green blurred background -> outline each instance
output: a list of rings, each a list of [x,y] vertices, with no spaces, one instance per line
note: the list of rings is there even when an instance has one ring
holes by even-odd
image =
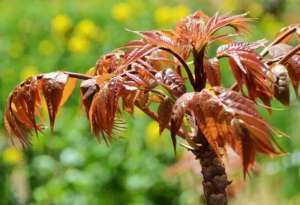
[[[109,205],[125,204],[132,205],[154,205],[158,204],[177,205],[194,205],[201,204],[201,179],[199,165],[179,146],[178,156],[174,156],[170,140],[167,131],[159,137],[157,123],[153,122],[136,109],[134,118],[125,115],[127,129],[108,146],[99,142],[90,134],[87,120],[80,106],[78,89],[59,114],[53,135],[47,128],[42,135],[32,138],[32,146],[24,151],[11,146],[5,134],[1,116],[0,141],[0,205],[20,204],[43,205],[94,205],[98,204]],[[146,0],[142,1],[132,0],[121,1],[105,0],[0,0],[0,115],[2,116],[7,96],[16,84],[27,77],[38,73],[58,70],[66,70],[84,72],[92,66],[102,54],[122,45],[127,41],[136,37],[124,29],[143,30],[162,28],[171,28],[177,20],[194,11],[200,9],[211,15],[217,11],[236,13],[250,11],[249,16],[256,19],[246,40],[265,38],[273,38],[279,29],[287,24],[300,22],[300,2],[296,0],[254,0],[250,1],[232,0]],[[289,155],[273,159],[259,156],[256,170],[244,181],[238,160],[233,156],[228,164],[228,171],[233,182],[230,188],[230,204],[274,204],[300,204],[300,142],[299,133],[300,105],[293,95],[293,101],[290,109],[283,108],[280,104],[274,102],[274,107],[281,108],[270,117],[263,113],[273,125],[290,135],[290,139],[277,139]],[[224,69],[223,78],[226,83],[231,79],[228,69]]]

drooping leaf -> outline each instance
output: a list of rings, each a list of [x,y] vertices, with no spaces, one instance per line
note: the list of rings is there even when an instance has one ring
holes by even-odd
[[[94,78],[92,79],[86,80],[81,83],[80,87],[82,102],[83,106],[84,105],[87,116],[89,116],[89,112],[93,99],[94,95],[99,91],[99,87],[96,82],[96,79]]]
[[[72,78],[69,77],[64,87],[63,94],[61,99],[60,106],[63,106],[72,94],[76,86],[77,80],[78,79]]]
[[[190,113],[194,117],[198,127],[201,131],[218,156],[221,155],[220,149],[224,149],[226,144],[230,145],[242,159],[245,174],[253,163],[255,154],[257,151],[269,155],[278,155],[281,151],[273,140],[272,136],[275,134],[272,128],[260,115],[256,109],[254,101],[247,98],[235,91],[223,89],[215,86],[212,91],[205,89],[200,92],[187,93],[178,98],[174,105],[171,120],[171,131],[173,138],[180,128],[184,117],[186,115],[190,116]]]
[[[33,129],[36,133],[42,130],[42,125],[37,125],[35,117],[39,114],[39,109],[41,102],[41,96],[43,95],[46,101],[50,122],[51,129],[53,129],[54,124],[56,115],[59,109],[68,98],[71,94],[75,85],[75,80],[69,80],[69,75],[62,72],[55,72],[31,77],[26,80],[16,87],[12,93],[9,97],[8,102],[5,113],[5,126],[10,136],[16,136],[24,146],[28,144],[29,140],[28,138]],[[67,85],[66,90],[65,87],[66,83]]]
[[[41,82],[42,91],[46,101],[49,117],[51,130],[53,130],[56,115],[60,106],[64,91],[65,85],[67,83],[68,79],[68,75],[61,72],[53,72],[55,73],[51,73],[43,75]]]
[[[168,127],[171,117],[172,109],[173,105],[173,101],[169,98],[167,96],[167,98],[163,100],[160,104],[158,108],[158,115],[159,131],[160,135],[162,133],[164,129]]]
[[[248,90],[250,98],[254,100],[259,97],[269,108],[270,106],[270,101],[272,97],[272,81],[267,74],[268,73],[268,69],[267,65],[262,62],[260,56],[253,50],[261,46],[262,46],[261,42],[257,42],[253,43],[234,43],[222,46],[218,48],[217,53],[218,58],[224,57],[228,57],[231,68],[234,76],[240,89],[244,83]]]
[[[118,100],[121,95],[122,90],[123,86],[119,78],[113,78],[108,82],[100,86],[99,91],[95,92],[93,88],[92,93],[89,97],[87,94],[88,90],[87,89],[86,94],[90,99],[86,98],[86,102],[88,109],[90,122],[93,133],[97,136],[106,134],[111,138],[113,130],[115,123],[115,119],[116,113],[118,109]],[[93,101],[89,105],[91,97]]]

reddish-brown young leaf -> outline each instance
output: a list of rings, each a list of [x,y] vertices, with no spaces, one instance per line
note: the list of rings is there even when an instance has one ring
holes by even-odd
[[[167,97],[161,102],[158,108],[158,115],[159,131],[160,135],[162,133],[164,129],[168,127],[171,117],[172,110],[173,104],[173,100]]]
[[[107,134],[111,139],[113,130],[115,123],[115,119],[116,113],[118,109],[118,101],[123,89],[122,80],[116,77],[105,83],[100,86],[99,90],[94,95],[94,88],[91,95],[87,97],[92,98],[92,103],[90,104],[90,99],[87,99],[86,102],[89,114],[89,118],[91,126],[93,133],[97,136]],[[86,92],[87,93],[88,89]]]
[[[9,97],[4,116],[4,124],[6,129],[11,137],[16,136],[23,146],[27,145],[29,142],[28,138],[32,130],[35,130],[36,133],[41,130],[40,126],[36,124],[35,117],[37,107],[40,103],[39,88],[38,79],[40,77],[31,77],[26,80],[16,87],[12,93]]]
[[[126,52],[123,58],[121,63],[121,67],[124,68],[128,66],[134,62],[149,54],[155,50],[158,49],[153,45],[149,44],[145,44],[145,45],[141,47],[135,48]]]
[[[170,68],[168,68],[164,70],[157,73],[156,74],[155,76],[159,83],[163,84],[170,92],[173,96],[178,97],[179,97],[186,92],[186,90],[183,78],[173,70]]]
[[[219,15],[219,13],[217,13],[207,21],[206,28],[205,28],[208,35],[212,35],[218,30],[228,26],[233,28],[236,32],[241,33],[247,31],[248,31],[249,22],[253,20],[251,19],[246,17],[247,15],[247,13],[242,14],[238,15],[229,16],[225,15]]]
[[[181,40],[176,40],[176,36],[174,32],[172,31],[145,31],[141,32],[135,32],[143,38],[144,42],[148,44],[148,45],[152,45],[158,48],[162,48],[169,49],[179,55],[182,59],[186,60],[188,57],[191,49],[189,45],[182,44]]]
[[[218,155],[221,155],[220,149],[224,149],[225,144],[229,144],[240,156],[242,158],[245,174],[254,162],[254,153],[258,151],[268,155],[275,155],[281,153],[271,135],[275,134],[272,128],[260,115],[256,109],[253,101],[243,96],[237,92],[216,87],[212,91],[205,89],[200,92],[191,93],[187,93],[178,98],[173,108],[171,123],[171,131],[173,138],[175,136],[181,126],[185,114],[191,113],[194,117],[199,128],[209,143]]]
[[[254,143],[250,136],[249,131],[245,128],[244,124],[241,120],[233,119],[231,122],[234,137],[240,138],[240,140],[235,140],[236,147],[233,149],[238,153],[242,160],[243,169],[244,177],[246,173],[247,175],[248,170],[252,168],[254,164],[255,160],[255,152],[256,152]]]
[[[50,125],[52,131],[53,129],[56,115],[60,106],[64,91],[65,85],[67,83],[68,79],[68,75],[63,73],[64,72],[53,72],[55,73],[44,74],[41,80],[41,86],[46,102],[50,121]]]
[[[211,58],[213,59],[209,59],[204,62],[204,69],[207,77],[208,83],[212,86],[220,86],[221,82],[221,75],[219,61],[217,58]]]
[[[113,52],[107,54],[101,57],[96,64],[95,71],[96,69],[96,74],[99,75],[108,74],[114,72],[118,69],[118,65],[119,65],[121,60],[124,56],[124,52],[122,50],[118,50],[118,49]]]
[[[286,65],[287,71],[288,69],[289,76],[292,82],[293,88],[294,86],[295,93],[298,99],[300,99],[299,97],[298,90],[299,83],[300,79],[300,55],[296,54],[297,55],[293,55],[287,62]]]
[[[177,24],[175,31],[178,42],[182,42],[182,44],[189,45],[197,51],[199,51],[209,43],[213,41],[230,37],[230,34],[214,34],[219,30],[226,27],[231,27],[235,29],[235,33],[239,33],[248,30],[248,23],[250,19],[245,17],[247,14],[243,14],[234,16],[219,15],[218,13],[212,17],[209,17],[202,12],[198,11],[193,14],[185,18]]]
[[[42,130],[41,125],[37,125],[35,118],[38,114],[38,110],[41,103],[41,95],[43,95],[46,100],[50,122],[51,129],[53,128],[56,114],[59,108],[65,102],[72,92],[76,82],[73,80],[69,80],[69,75],[62,72],[55,72],[42,75],[31,77],[26,80],[15,88],[9,98],[5,113],[5,126],[8,131],[10,136],[16,136],[21,142],[25,147],[29,142],[28,137],[33,129],[36,133]],[[67,85],[66,90],[65,87],[66,83]]]
[[[234,76],[240,88],[245,84],[249,92],[249,96],[254,100],[258,97],[268,106],[270,107],[270,102],[273,95],[272,92],[272,81],[267,74],[268,73],[268,69],[267,65],[262,62],[260,56],[253,50],[263,45],[260,42],[254,43],[234,43],[222,46],[218,48],[217,53],[218,58],[224,57],[228,57],[231,68]]]
[[[99,87],[96,82],[96,79],[94,78],[91,79],[83,81],[82,82],[80,86],[81,97],[82,99],[82,103],[84,106],[87,115],[89,118],[89,111],[95,94],[99,91]]]

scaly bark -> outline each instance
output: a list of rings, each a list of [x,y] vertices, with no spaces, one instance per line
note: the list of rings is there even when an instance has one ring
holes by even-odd
[[[202,145],[192,150],[193,153],[200,162],[202,168],[203,182],[202,181],[203,186],[204,194],[207,205],[228,205],[226,188],[230,183],[227,178],[227,175],[223,164],[215,153],[210,146],[207,141],[202,135],[200,136],[196,138],[199,144],[199,141]]]

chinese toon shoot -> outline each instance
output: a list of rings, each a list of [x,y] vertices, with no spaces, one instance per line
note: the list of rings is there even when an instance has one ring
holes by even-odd
[[[94,68],[83,74],[64,71],[59,71],[30,77],[16,87],[8,98],[4,119],[6,129],[13,142],[17,140],[24,146],[29,145],[32,132],[38,133],[43,129],[40,123],[39,110],[42,103],[46,103],[49,116],[51,129],[53,129],[56,113],[72,93],[77,80],[80,80],[81,101],[84,106],[93,133],[96,137],[111,140],[115,132],[122,128],[122,122],[119,117],[119,113],[126,112],[133,114],[134,107],[137,107],[154,120],[158,121],[161,133],[165,128],[170,130],[174,148],[176,152],[176,138],[180,137],[187,142],[186,148],[193,153],[202,166],[204,196],[208,205],[219,204],[227,204],[226,188],[229,184],[222,160],[228,146],[232,148],[240,157],[245,176],[254,164],[257,151],[270,156],[279,155],[283,153],[272,137],[283,134],[274,128],[263,119],[256,108],[256,103],[262,102],[267,110],[272,113],[271,101],[274,97],[284,105],[288,106],[290,97],[289,82],[293,85],[297,98],[298,83],[300,79],[300,44],[294,47],[289,44],[294,34],[299,35],[300,25],[292,25],[282,29],[273,41],[261,40],[254,42],[236,42],[234,38],[250,30],[248,26],[251,21],[245,14],[228,16],[217,13],[213,16],[209,16],[199,11],[178,22],[173,30],[134,32],[141,38],[129,42],[123,46],[101,57]],[[222,86],[220,69],[230,69],[236,82],[228,88]],[[219,62],[221,58],[227,58],[228,66],[221,68]],[[208,51],[214,43],[223,44],[216,50]],[[208,53],[214,53],[215,56],[209,56]],[[159,107],[155,111],[152,107]]]

